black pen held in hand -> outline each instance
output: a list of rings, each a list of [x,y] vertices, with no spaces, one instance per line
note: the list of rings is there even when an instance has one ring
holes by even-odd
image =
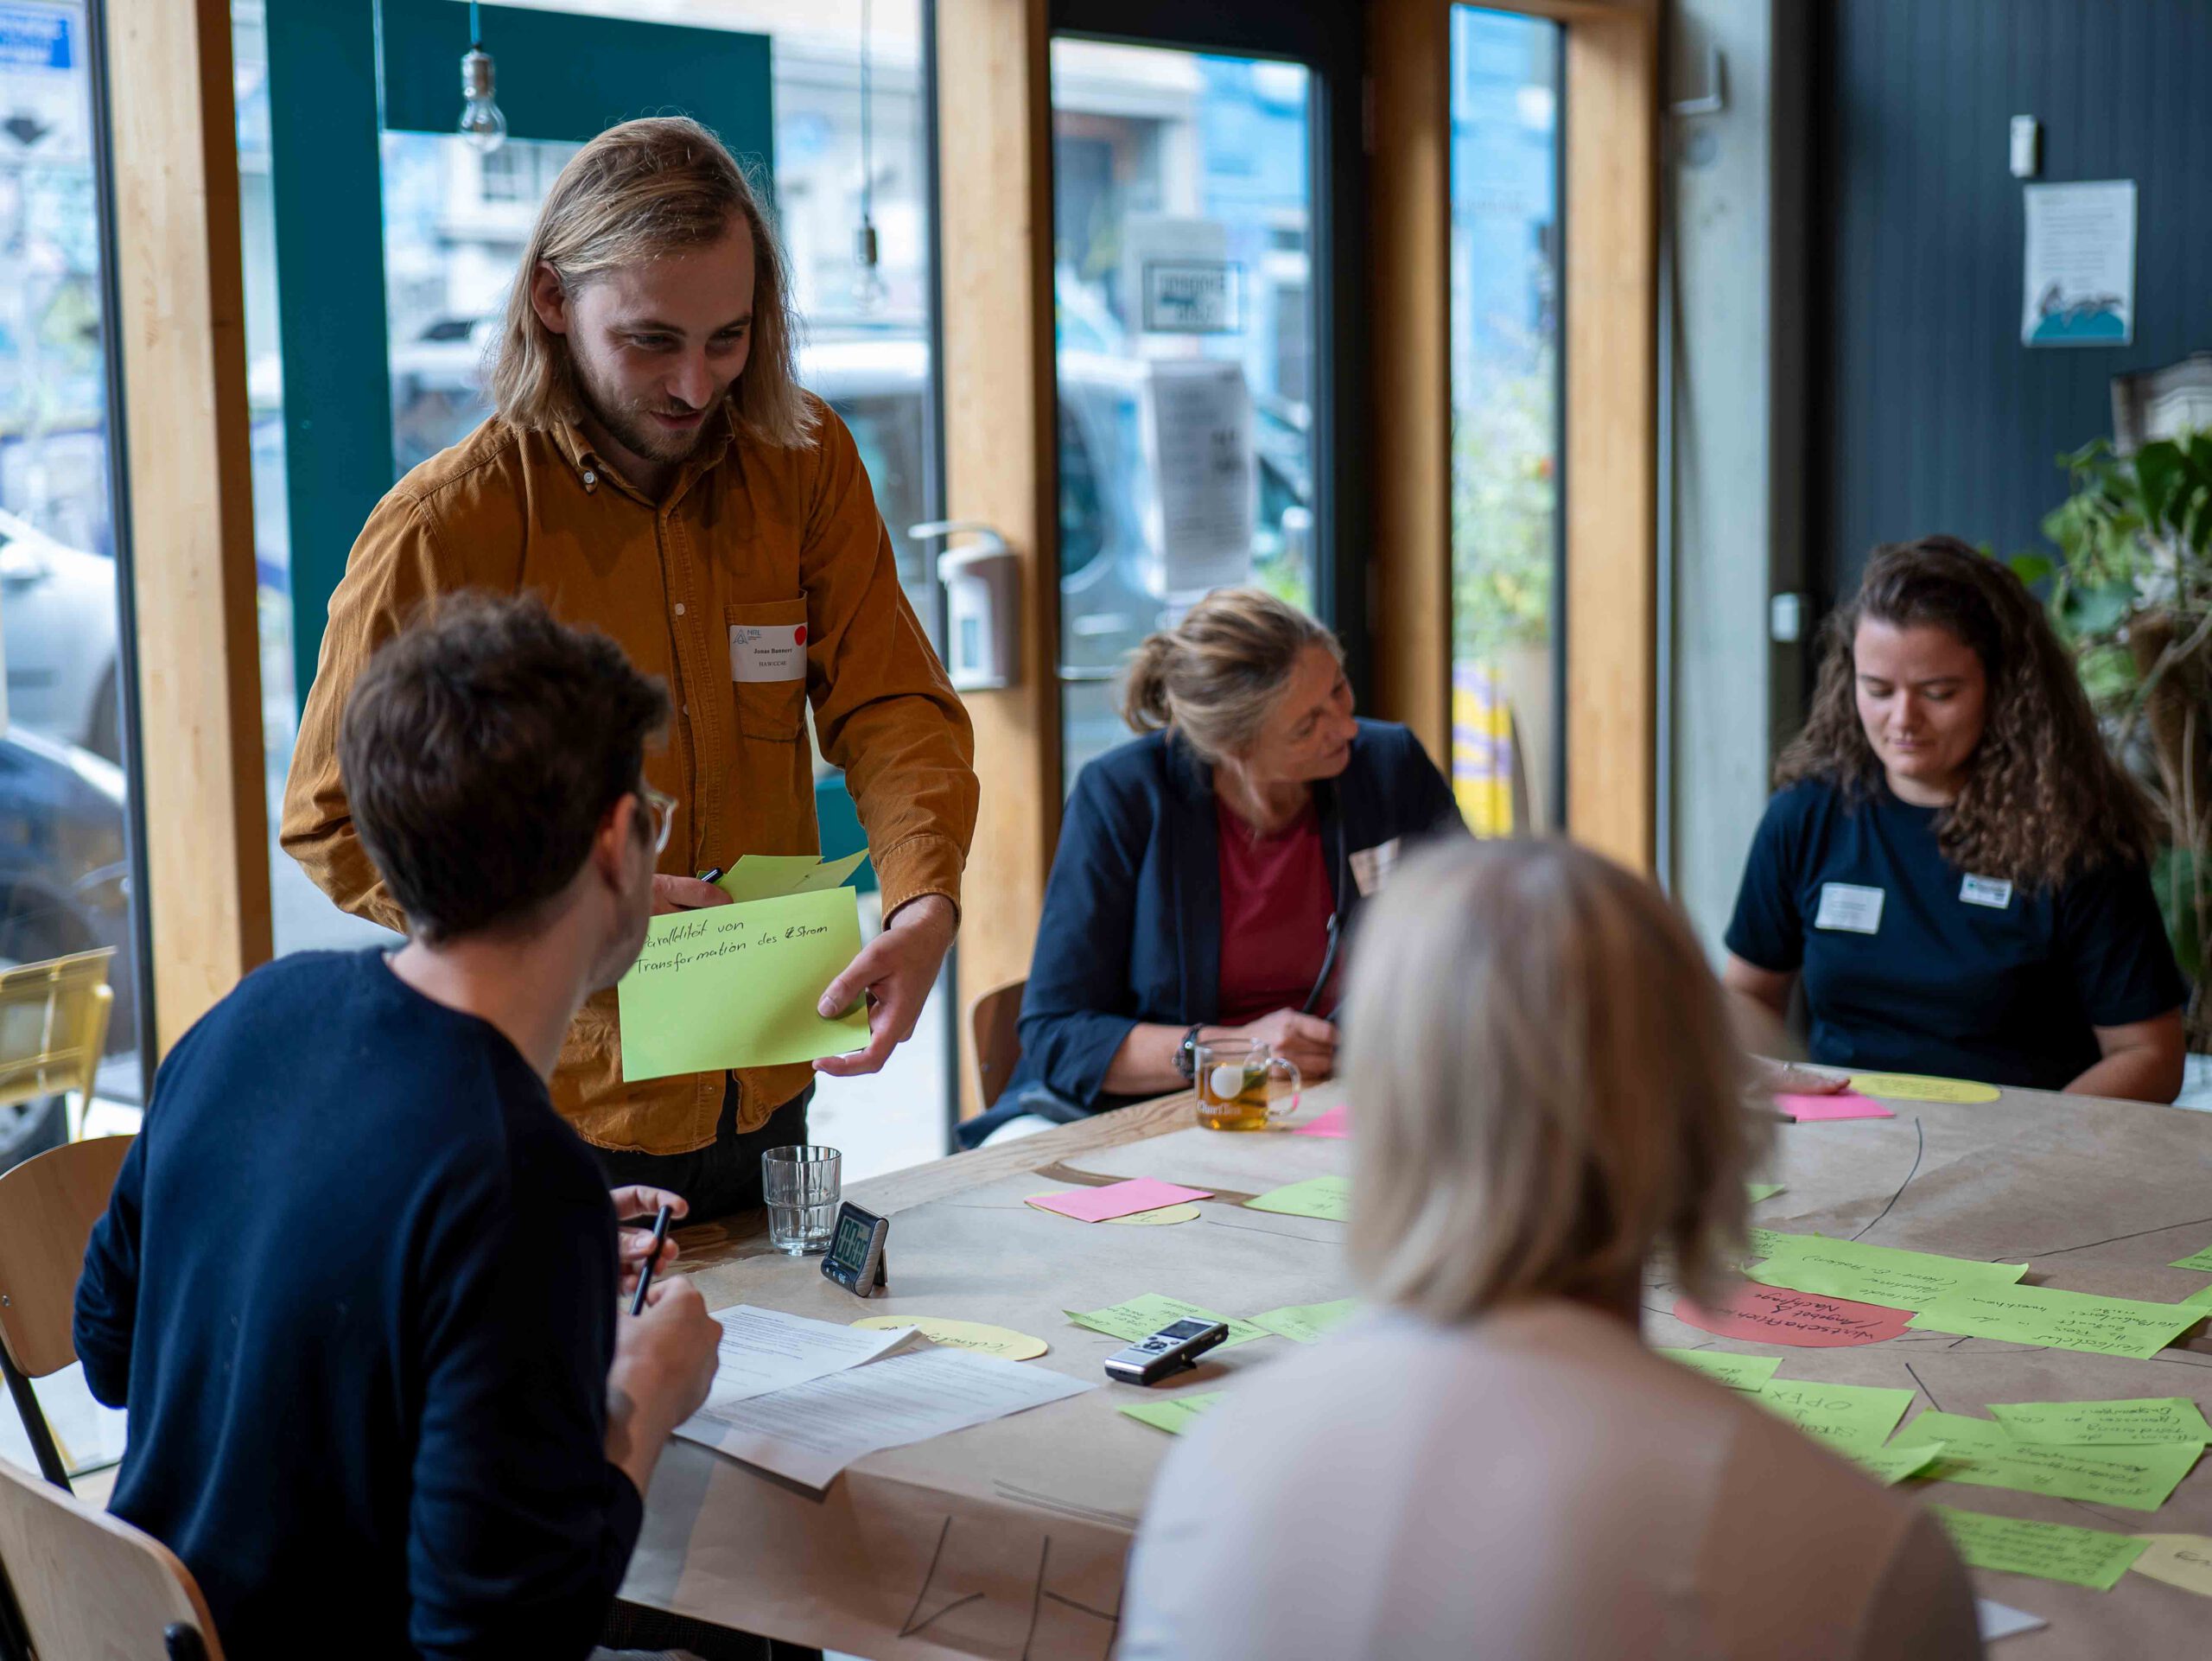
[[[672,1207],[664,1204],[658,1208],[654,1225],[651,1246],[640,1270],[639,1277],[629,1313],[633,1317],[642,1314],[655,1269],[664,1244],[672,1217]]]

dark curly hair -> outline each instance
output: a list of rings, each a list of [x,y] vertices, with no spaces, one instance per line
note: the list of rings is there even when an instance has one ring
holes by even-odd
[[[1952,867],[2036,888],[2056,885],[2120,858],[2146,863],[2158,841],[2158,816],[2147,796],[2107,750],[2073,662],[2036,599],[2009,569],[1953,537],[1935,536],[1875,549],[1854,601],[1832,615],[1824,627],[1817,685],[1809,719],[1776,766],[1777,786],[1815,778],[1830,782],[1853,801],[1872,798],[1885,775],[1856,711],[1853,646],[1859,623],[1871,618],[1901,628],[1931,624],[1948,630],[1980,658],[1987,682],[1986,723],[1956,799],[1936,819],[1939,847]]]

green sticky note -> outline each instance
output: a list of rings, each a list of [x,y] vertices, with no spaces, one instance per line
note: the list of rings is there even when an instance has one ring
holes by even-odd
[[[1179,1299],[1160,1295],[1148,1294],[1096,1310],[1086,1312],[1064,1311],[1074,1323],[1131,1342],[1146,1338],[1179,1320],[1193,1319],[1226,1323],[1231,1334],[1219,1348],[1231,1347],[1271,1335],[1267,1330],[1249,1321],[1226,1316]]]
[[[2065,1447],[2018,1441],[2004,1435],[2001,1425],[1992,1438],[1990,1422],[1932,1410],[1915,1418],[1910,1433],[1916,1441],[1932,1437],[1947,1444],[1933,1471],[1942,1480],[2145,1511],[2157,1510],[2193,1466],[2204,1447],[2201,1441],[2107,1447]]]
[[[798,893],[817,892],[835,888],[847,881],[868,856],[864,850],[838,860],[825,862],[810,855],[779,856],[753,854],[742,856],[717,884],[736,901],[742,902]]]
[[[1914,1391],[1906,1389],[1777,1380],[1768,1383],[1752,1399],[1758,1405],[1792,1422],[1813,1437],[1834,1448],[1874,1448],[1884,1442],[1912,1401]]]
[[[1785,1191],[1783,1185],[1748,1182],[1746,1187],[1750,1202],[1753,1204],[1759,1203]]]
[[[1697,1371],[1734,1390],[1757,1392],[1771,1378],[1780,1365],[1780,1358],[1751,1356],[1712,1350],[1692,1350],[1660,1347],[1657,1352]]]
[[[1227,1391],[1207,1391],[1168,1397],[1156,1401],[1122,1406],[1118,1410],[1133,1419],[1174,1435],[1180,1435],[1200,1416],[1224,1399]]]
[[[2149,1359],[2185,1330],[2208,1317],[2205,1306],[2166,1304],[2099,1296],[2045,1287],[1979,1285],[1960,1287],[1920,1308],[1909,1325],[1916,1330],[1942,1332],[2092,1352]]]
[[[2182,1303],[2202,1306],[2212,1305],[2212,1283],[2202,1289],[2182,1300]]]
[[[1846,1457],[1887,1486],[1923,1472],[1941,1456],[1947,1444],[1933,1441],[1923,1443],[1883,1447],[1852,1447],[1837,1449]]]
[[[2212,1430],[2195,1401],[2187,1397],[1989,1404],[1989,1410],[2015,1441],[2041,1444],[2107,1446],[2151,1443],[2212,1442]]]
[[[1279,1187],[1246,1202],[1248,1209],[1341,1221],[1349,1220],[1350,1184],[1344,1177],[1326,1174]]]
[[[1916,1310],[1960,1287],[2005,1285],[2016,1282],[2026,1272],[2026,1264],[1991,1263],[1821,1237],[1753,1229],[1751,1244],[1765,1259],[1749,1271],[1750,1277],[1763,1283],[1819,1295],[1848,1298],[1889,1307]]]
[[[1251,1323],[1275,1334],[1303,1343],[1313,1343],[1353,1315],[1359,1306],[1357,1299],[1345,1299],[1303,1306],[1288,1306],[1254,1315]]]
[[[2030,1575],[2107,1591],[2147,1546],[2144,1541],[2109,1531],[1989,1515],[1938,1505],[1929,1506],[1965,1562],[1973,1568]]]
[[[850,890],[833,890],[677,913],[652,919],[643,951],[618,988],[623,1079],[629,1082],[668,1076],[801,1062],[863,1048],[870,1037],[864,1004],[834,1020],[823,1020],[816,1003],[830,982],[857,956],[861,946],[856,895]]]
[[[2190,1256],[2173,1262],[2170,1266],[2203,1272],[2212,1272],[2212,1246],[2209,1246]]]

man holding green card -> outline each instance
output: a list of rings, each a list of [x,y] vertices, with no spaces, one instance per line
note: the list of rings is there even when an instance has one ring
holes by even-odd
[[[900,589],[893,554],[851,435],[828,406],[798,386],[785,264],[736,161],[696,122],[671,118],[628,122],[603,133],[573,157],[550,190],[518,269],[488,379],[495,416],[400,481],[372,513],[335,594],[287,786],[282,843],[340,906],[397,928],[404,920],[359,843],[336,755],[339,713],[369,655],[429,601],[464,588],[541,595],[562,621],[600,629],[670,690],[675,709],[668,745],[648,760],[648,781],[668,802],[671,833],[653,883],[657,914],[730,904],[731,894],[697,876],[748,856],[818,856],[808,707],[824,754],[845,770],[882,888],[886,927],[875,940],[825,967],[820,936],[745,983],[690,1001],[688,1023],[709,1028],[754,1020],[763,985],[830,1020],[869,999],[864,1028],[815,1034],[810,1062],[771,1043],[772,1061],[630,1068],[615,994],[600,993],[577,1015],[551,1086],[556,1106],[594,1149],[609,1180],[683,1192],[696,1220],[759,1204],[760,1150],[804,1140],[812,1075],[873,1072],[912,1031],[951,943],[978,798],[969,721]]]

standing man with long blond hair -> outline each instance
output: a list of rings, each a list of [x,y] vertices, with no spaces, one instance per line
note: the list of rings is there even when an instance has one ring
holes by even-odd
[[[358,838],[337,760],[336,732],[348,690],[372,651],[435,595],[465,589],[538,593],[563,621],[600,628],[669,687],[676,710],[669,744],[647,766],[674,821],[654,883],[656,913],[726,903],[725,894],[692,874],[754,854],[818,852],[805,709],[810,700],[823,753],[845,770],[883,889],[886,928],[821,995],[825,1015],[871,995],[871,1041],[861,1053],[812,1064],[835,1076],[874,1072],[910,1034],[952,940],[977,799],[969,723],[899,584],[892,549],[852,438],[836,416],[795,382],[795,329],[782,251],[739,164],[707,130],[689,119],[656,118],[610,128],[572,158],[550,190],[518,267],[489,379],[496,412],[465,440],[410,472],[370,516],[335,595],[285,794],[282,843],[340,906],[397,929],[405,921]],[[596,1151],[611,1183],[645,1183],[685,1194],[694,1221],[759,1204],[759,1152],[804,1140],[812,1075],[804,1064],[624,1084],[613,992],[591,999],[571,1028],[551,1089],[556,1106]]]

